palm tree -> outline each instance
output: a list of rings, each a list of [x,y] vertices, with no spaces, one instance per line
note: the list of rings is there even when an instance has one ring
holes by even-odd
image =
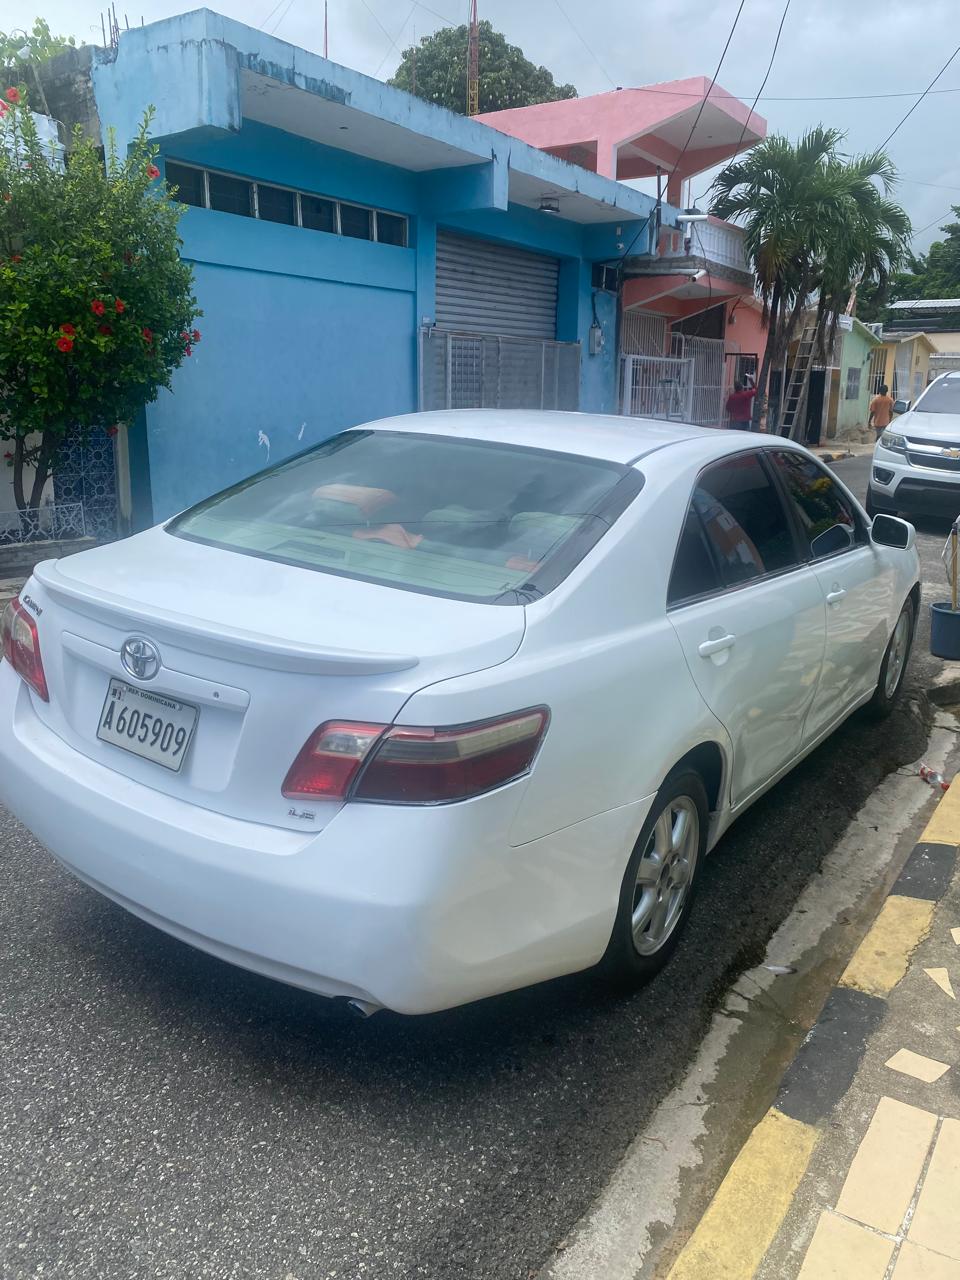
[[[771,368],[781,367],[800,318],[815,290],[819,293],[817,339],[822,355],[828,325],[833,337],[839,312],[846,307],[854,281],[883,278],[901,262],[909,232],[907,215],[887,198],[896,176],[892,164],[882,152],[847,161],[838,153],[844,135],[835,129],[818,126],[804,134],[796,144],[778,135],[764,140],[742,158],[727,166],[715,179],[711,211],[715,216],[740,222],[744,229],[744,247],[754,272],[768,338],[758,380],[753,425],[758,428],[766,400]]]

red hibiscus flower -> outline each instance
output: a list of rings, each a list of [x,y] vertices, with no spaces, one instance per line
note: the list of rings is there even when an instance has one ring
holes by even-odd
[[[58,339],[56,344],[58,349],[65,354],[73,350],[74,343],[72,339],[64,336]]]
[[[5,105],[0,101],[0,120],[7,114],[7,109]]]
[[[11,86],[6,91],[5,95],[7,100],[11,103],[19,103],[21,99],[21,95],[19,91],[16,87]]]
[[[115,301],[115,309],[117,314],[122,314],[125,310],[125,304],[119,297]]]
[[[192,355],[192,346],[188,344],[185,348],[185,355],[189,357]]]
[[[5,460],[12,460],[14,456],[12,452],[8,450],[9,451],[5,451],[3,456]]]
[[[149,179],[157,179],[160,175],[160,171],[158,167],[151,163],[148,167],[147,172]]]
[[[194,329],[191,336],[193,343],[198,343],[201,339],[201,335],[200,330]]]
[[[118,426],[112,426],[106,429],[106,434],[111,437],[115,437],[118,433]]]
[[[145,340],[148,344],[152,342],[153,338],[153,334],[152,330],[145,326],[142,330],[142,335]]]
[[[15,254],[11,256],[10,262],[14,263],[18,263],[22,262],[22,255],[18,254]]]
[[[66,323],[59,327],[62,334],[72,337],[76,332],[75,328],[72,324]]]
[[[97,299],[91,302],[91,310],[95,316],[103,316],[105,309],[105,305],[101,300]]]
[[[98,328],[98,332],[103,335],[111,335],[113,331],[111,326],[107,324],[101,324]]]

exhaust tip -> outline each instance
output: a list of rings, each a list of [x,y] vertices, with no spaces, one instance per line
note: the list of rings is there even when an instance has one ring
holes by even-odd
[[[369,1018],[380,1010],[383,1006],[358,998],[348,998],[346,1002],[348,1008],[354,1016],[364,1019]]]

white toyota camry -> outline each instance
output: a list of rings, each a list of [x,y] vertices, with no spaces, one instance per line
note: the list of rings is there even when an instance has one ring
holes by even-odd
[[[640,981],[665,964],[685,924],[704,856],[739,813],[862,704],[887,712],[900,690],[920,598],[913,527],[889,514],[870,521],[852,495],[808,451],[781,439],[624,418],[565,414],[459,411],[404,417],[345,432],[198,505],[159,528],[37,569],[4,617],[0,691],[0,798],[77,877],[160,929],[234,963],[373,1011],[428,1012],[601,963],[618,980]]]

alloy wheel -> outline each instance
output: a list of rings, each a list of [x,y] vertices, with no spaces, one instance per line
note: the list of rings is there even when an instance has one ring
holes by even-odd
[[[639,864],[633,897],[631,925],[634,947],[641,956],[653,956],[666,944],[677,927],[693,883],[700,846],[699,809],[689,796],[678,796],[668,803],[656,821]]]
[[[910,619],[905,609],[898,619],[890,644],[884,684],[884,693],[887,699],[891,699],[896,691],[903,673],[909,648],[910,632]]]

